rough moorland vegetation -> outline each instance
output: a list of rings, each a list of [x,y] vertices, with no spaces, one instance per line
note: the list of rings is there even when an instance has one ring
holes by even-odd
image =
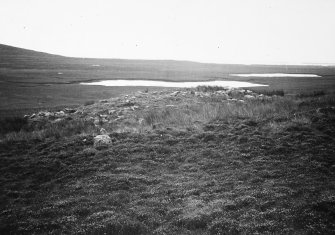
[[[196,89],[184,89],[153,92],[141,92],[88,104],[74,109],[67,109],[49,112],[44,111],[21,118],[1,120],[0,135],[0,203],[0,234],[47,234],[239,234],[335,234],[335,95],[320,92],[293,96],[285,95],[283,91],[260,92],[238,89],[200,87]]]

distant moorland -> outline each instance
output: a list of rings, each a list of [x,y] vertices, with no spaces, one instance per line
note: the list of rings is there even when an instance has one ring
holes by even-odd
[[[116,59],[101,59],[73,58],[55,55],[18,48],[0,44],[0,116],[20,115],[34,112],[38,110],[80,105],[86,102],[114,97],[131,92],[146,89],[142,87],[117,87],[83,86],[78,83],[83,82],[116,79],[140,79],[174,81],[234,80],[268,84],[268,90],[282,90],[286,93],[299,93],[323,90],[333,92],[335,88],[335,67],[311,66],[256,65],[211,64],[183,61],[126,60]],[[245,78],[228,76],[235,73],[303,73],[316,74],[322,76],[318,78]],[[149,88],[154,91],[160,88]]]

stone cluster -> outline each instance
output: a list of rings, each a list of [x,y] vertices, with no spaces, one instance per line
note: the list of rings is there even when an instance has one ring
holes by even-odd
[[[86,105],[71,109],[67,108],[56,112],[43,111],[25,117],[32,121],[48,120],[51,122],[56,123],[66,119],[80,119],[92,122],[95,126],[99,129],[105,126],[111,126],[130,125],[136,123],[136,125],[142,125],[145,120],[143,118],[143,113],[147,112],[151,109],[166,107],[168,109],[177,109],[186,104],[206,103],[207,101],[240,103],[241,105],[258,100],[265,101],[274,99],[276,96],[271,97],[256,93],[252,91],[243,89],[226,89],[202,91],[200,89],[168,89],[160,91],[148,92],[137,92],[131,95],[126,95],[115,98],[107,99],[98,101],[90,105]],[[104,130],[100,130],[100,134],[95,137],[94,142],[96,146],[99,146],[111,143],[108,133]]]

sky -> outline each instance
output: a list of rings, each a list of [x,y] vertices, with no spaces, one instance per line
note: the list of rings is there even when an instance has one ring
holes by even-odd
[[[186,60],[215,63],[270,64],[335,63],[335,0],[174,0],[33,0],[1,0],[0,9],[0,44],[4,44],[61,55],[79,57],[137,59],[161,59]]]

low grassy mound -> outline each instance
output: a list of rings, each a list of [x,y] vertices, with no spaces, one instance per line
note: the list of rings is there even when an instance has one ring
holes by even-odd
[[[85,105],[74,110],[63,110],[55,112],[43,111],[25,118],[23,122],[11,129],[2,128],[0,148],[0,188],[1,192],[0,233],[8,234],[156,234],[333,234],[335,230],[335,107],[335,100],[332,94],[293,96],[287,96],[275,91],[266,95],[247,90],[215,88],[198,88],[146,93],[139,93]],[[107,133],[111,141],[105,145],[94,145],[94,136]]]

